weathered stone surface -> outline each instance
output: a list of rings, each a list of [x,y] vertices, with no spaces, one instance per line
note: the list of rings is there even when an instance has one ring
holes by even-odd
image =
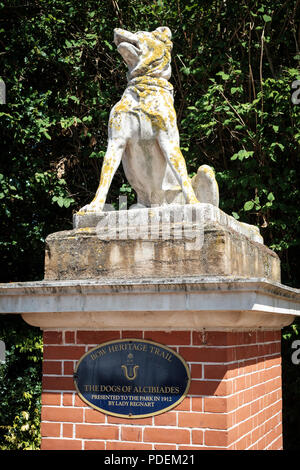
[[[214,275],[236,277],[262,277],[276,281],[280,281],[280,264],[278,256],[262,244],[251,239],[227,226],[208,220],[198,226],[192,221],[181,223],[183,230],[179,233],[180,223],[171,220],[166,229],[164,223],[158,224],[156,238],[151,238],[148,225],[144,230],[138,231],[138,226],[130,225],[132,238],[128,238],[127,225],[107,226],[78,228],[73,230],[55,233],[48,236],[46,242],[45,271],[45,280],[74,279],[121,279],[144,278],[167,278],[171,276],[185,276]]]
[[[188,205],[174,204],[148,208],[132,208],[128,210],[101,212],[75,213],[73,217],[73,228],[86,228],[97,227],[97,233],[100,238],[105,234],[109,239],[118,238],[122,239],[134,237],[137,231],[140,233],[144,231],[148,232],[150,236],[160,230],[166,234],[166,239],[170,224],[176,227],[178,239],[180,236],[180,231],[186,233],[188,230],[199,229],[208,225],[215,224],[231,229],[244,235],[251,240],[259,243],[263,243],[263,239],[257,227],[244,223],[238,221],[210,203],[197,203],[199,204]]]
[[[20,313],[27,323],[42,328],[73,328],[111,330],[125,329],[130,330],[197,330],[202,328],[218,330],[265,329],[279,329],[293,322],[295,316],[300,316],[300,290],[285,286],[277,282],[254,278],[243,279],[215,276],[191,276],[183,278],[155,279],[132,279],[118,280],[106,279],[100,282],[96,280],[76,280],[40,281],[0,284],[0,314]]]

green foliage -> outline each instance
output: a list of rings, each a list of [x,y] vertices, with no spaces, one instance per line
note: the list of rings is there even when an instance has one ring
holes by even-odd
[[[107,123],[110,109],[119,99],[126,85],[126,69],[112,41],[114,27],[120,27],[132,30],[152,30],[163,24],[169,26],[173,34],[173,47],[172,77],[182,148],[190,174],[195,173],[201,164],[209,164],[215,169],[220,188],[221,208],[241,221],[258,225],[267,244],[281,257],[283,282],[293,286],[300,285],[300,223],[299,186],[300,106],[291,103],[291,83],[299,78],[300,18],[299,3],[294,0],[232,1],[160,0],[84,0],[33,0],[29,2],[8,0],[0,3],[0,70],[7,89],[7,104],[0,107],[1,150],[0,173],[0,215],[2,224],[0,249],[3,266],[0,272],[2,282],[42,279],[43,275],[44,241],[48,233],[71,228],[72,213],[92,200],[98,184],[102,161],[106,149]],[[115,176],[108,201],[117,207],[119,195],[128,195],[130,204],[135,203],[135,195],[128,184],[120,167]],[[289,392],[291,376],[285,375],[286,403],[290,406]],[[291,338],[282,339],[284,348],[289,349]],[[25,419],[18,407],[19,424]],[[295,429],[296,424],[289,420],[290,431]],[[284,362],[285,371],[290,367]]]
[[[282,370],[282,384],[283,406],[283,419],[284,441],[284,446],[285,450],[299,450],[300,446],[300,422],[299,418],[300,412],[300,374],[299,372],[300,364],[293,364],[292,360],[292,355],[295,350],[291,347],[294,340],[300,340],[300,323],[299,318],[289,327],[284,328],[282,338],[282,361],[283,365]]]
[[[27,325],[18,317],[12,319],[5,315],[0,324],[0,337],[6,344],[6,357],[5,364],[0,364],[0,400],[1,404],[0,413],[0,450],[34,450],[39,449],[40,441],[40,406],[41,386],[42,336],[40,331]]]

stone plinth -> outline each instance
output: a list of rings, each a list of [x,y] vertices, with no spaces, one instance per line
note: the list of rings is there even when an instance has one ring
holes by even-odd
[[[197,204],[193,206],[173,206],[158,208],[110,212],[99,214],[75,214],[74,219],[75,229],[49,235],[46,240],[45,279],[49,280],[60,279],[98,279],[167,278],[171,275],[177,277],[217,275],[235,277],[262,277],[280,282],[280,263],[276,254],[263,245],[261,235],[256,227],[241,223],[210,204]]]

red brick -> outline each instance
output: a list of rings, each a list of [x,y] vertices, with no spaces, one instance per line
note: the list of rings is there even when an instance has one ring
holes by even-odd
[[[87,402],[86,404],[76,393],[75,395],[75,400],[74,405],[75,407],[79,407],[88,408]]]
[[[152,444],[135,443],[115,442],[107,442],[106,445],[106,450],[152,450]]]
[[[105,426],[101,424],[97,425],[97,424],[93,425],[85,424],[77,424],[76,427],[76,438],[89,439],[100,439],[106,440],[111,439],[115,440],[119,438],[119,431],[118,427],[114,426]]]
[[[253,393],[252,388],[250,388],[246,390],[245,389],[242,393],[241,391],[243,398],[243,402],[240,404],[242,405],[246,403],[249,403],[253,401]]]
[[[156,331],[146,331],[144,334],[145,339],[164,344],[169,345],[191,345],[191,333],[188,331],[172,331],[168,332]]]
[[[63,406],[73,406],[73,393],[63,393]]]
[[[42,420],[46,421],[67,422],[83,422],[83,410],[81,409],[70,408],[60,407],[49,407],[47,406],[42,408]]]
[[[41,436],[46,437],[59,437],[60,435],[60,423],[48,423],[42,422],[41,425]]]
[[[238,440],[235,444],[235,450],[247,450],[247,449],[250,445],[251,444],[249,436],[243,436],[242,438]]]
[[[207,332],[203,331],[196,331],[192,332],[192,344],[196,346],[202,346],[207,344]]]
[[[246,384],[246,380],[245,376],[242,376],[235,379],[235,391],[237,392],[245,389],[246,388],[247,388]]]
[[[276,331],[270,330],[272,331],[264,331],[264,336],[263,334],[264,338],[264,342],[271,342],[276,341],[277,338]]]
[[[265,391],[266,393],[270,393],[275,390],[279,389],[281,386],[281,377],[276,377],[278,378],[274,378],[265,383]]]
[[[203,398],[201,397],[193,397],[192,400],[192,411],[198,411],[202,412],[203,410]]]
[[[58,375],[62,374],[62,363],[59,361],[43,361],[43,374],[51,374]]]
[[[204,431],[202,430],[192,430],[192,443],[195,444],[204,444]]]
[[[176,450],[177,448],[177,446],[176,445],[168,444],[155,444],[154,447],[155,450]]]
[[[152,425],[152,417],[146,418],[136,418],[138,419],[130,418],[128,419],[124,418],[120,418],[108,415],[107,418],[107,422],[113,424],[127,424],[146,425]]]
[[[44,345],[47,344],[62,344],[62,332],[54,331],[45,331],[43,335],[43,339]]]
[[[61,402],[61,395],[60,393],[50,392],[43,392],[42,395],[41,399],[42,405],[53,405],[60,406]]]
[[[185,445],[179,445],[178,448],[178,450],[203,450],[203,447],[202,446],[198,446],[192,445],[194,446],[189,445],[191,446]]]
[[[220,396],[224,396],[228,395],[232,393],[232,385],[230,382],[213,380],[208,381],[204,380],[205,381],[199,380],[192,380],[191,385],[189,390],[189,394],[194,395],[199,395]]]
[[[253,415],[254,415],[259,412],[260,408],[260,404],[258,399],[254,400],[256,401],[251,402],[250,407],[250,414]]]
[[[72,391],[76,389],[74,384],[73,377],[55,376],[43,376],[42,381],[43,390],[68,390]]]
[[[256,331],[250,331],[246,332],[240,332],[241,338],[242,338],[240,343],[238,344],[256,344],[257,342],[257,336]]]
[[[230,372],[228,369],[228,366],[224,365],[219,365],[213,364],[215,365],[209,364],[211,365],[205,365],[204,368],[204,378],[211,379],[220,379],[220,380],[224,379],[229,378]]]
[[[266,387],[264,383],[262,383],[252,388],[253,394],[253,400],[254,400],[258,399],[264,395],[265,395],[266,391]]]
[[[105,415],[99,411],[91,409],[85,409],[85,417],[84,421],[87,423],[104,423],[105,421]]]
[[[63,423],[63,437],[73,438],[73,424],[69,423]]]
[[[236,348],[236,359],[239,360],[249,358],[253,358],[258,356],[259,349],[258,345],[249,345],[245,346],[240,346]]]
[[[209,397],[205,397],[204,400],[204,411],[207,412],[224,412],[224,414],[227,410],[228,403],[228,399],[220,397],[213,397],[215,398]]]
[[[283,448],[282,436],[279,436],[272,444],[270,448],[270,450],[282,450]]]
[[[258,371],[257,362],[257,358],[249,358],[251,359],[246,359],[243,361],[239,361],[239,365],[238,372],[239,375],[244,374],[253,373]]]
[[[225,448],[228,444],[228,431],[223,430],[207,430],[206,432],[205,430],[204,441],[205,445],[210,446],[225,446]]]
[[[250,418],[245,421],[242,422],[237,426],[238,434],[239,437],[245,436],[246,434],[251,433],[251,432],[253,428],[252,424],[253,422],[253,418],[250,417]]]
[[[251,406],[252,405],[248,404],[244,406],[243,406],[238,409],[234,411],[235,418],[237,423],[238,423],[245,420],[250,416],[251,416]]]
[[[181,412],[178,417],[178,424],[180,427],[203,428],[222,429],[226,429],[228,426],[227,419],[228,419],[226,414],[222,413],[187,413]]]
[[[228,348],[198,347],[181,347],[179,350],[179,354],[183,356],[186,361],[195,362],[219,362],[223,363],[230,362],[234,360],[235,348]]]
[[[281,360],[281,356],[275,356],[273,357],[267,358],[265,362],[265,367],[266,369],[272,367],[277,366],[281,366],[282,361]]]
[[[46,438],[42,439],[41,450],[81,450],[82,448],[82,441],[80,440],[68,439],[44,439]]]
[[[143,338],[143,332],[141,331],[122,331],[122,339],[127,339],[129,338],[136,339],[134,338],[141,339]]]
[[[259,372],[254,372],[256,373],[251,374],[250,379],[250,385],[251,387],[259,384],[260,382],[261,373]]]
[[[80,358],[85,352],[85,347],[81,346],[45,346],[44,349],[44,359],[60,359],[62,360],[67,359],[71,359],[75,360]]]
[[[175,406],[174,410],[179,411],[188,411],[190,410],[191,402],[191,398],[185,397],[183,401],[176,407]]]
[[[207,332],[193,332],[193,344],[196,345],[219,346],[231,346],[239,344],[240,333],[236,332],[209,331]]]
[[[103,441],[85,441],[84,444],[84,449],[87,450],[105,450],[105,442]]]
[[[154,421],[155,425],[158,426],[176,426],[177,424],[177,414],[174,412],[170,412],[168,413],[164,413],[160,415],[155,416]]]
[[[272,348],[272,354],[281,354],[281,343],[279,342],[275,343],[273,343]]]
[[[257,446],[258,450],[265,450],[265,437],[263,434],[263,437],[257,442]]]
[[[203,414],[200,412],[180,412],[178,415],[178,426],[181,427],[199,428],[203,426],[202,425],[201,419]]]
[[[110,341],[115,340],[119,340],[120,338],[120,332],[118,331],[94,331],[90,330],[92,331],[77,331],[77,344],[91,344],[96,345]]]
[[[204,378],[203,375],[203,366],[200,362],[200,364],[191,364],[191,374],[192,378],[197,378],[201,379]]]
[[[142,439],[142,428],[140,427],[133,427],[129,426],[127,427],[123,426],[121,429],[121,440],[124,441],[141,441]]]
[[[270,345],[268,344],[258,344],[258,356],[262,358],[267,355],[270,354]]]
[[[65,343],[68,344],[74,344],[75,342],[75,332],[73,331],[66,331],[65,334]]]
[[[63,371],[64,375],[72,375],[73,377],[74,369],[74,363],[70,361],[65,361],[63,367]]]
[[[188,430],[180,429],[173,429],[157,428],[155,427],[151,428],[149,427],[144,429],[144,442],[170,443],[185,444],[190,444],[190,433]]]

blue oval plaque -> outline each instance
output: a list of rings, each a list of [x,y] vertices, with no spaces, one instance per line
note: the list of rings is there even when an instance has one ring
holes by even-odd
[[[189,369],[185,361],[173,350],[161,344],[155,342],[137,339],[123,339],[104,343],[92,349],[82,356],[77,365],[74,375],[75,386],[81,399],[94,408],[106,414],[126,418],[141,418],[162,413],[178,405],[185,397],[189,389],[191,377]]]

